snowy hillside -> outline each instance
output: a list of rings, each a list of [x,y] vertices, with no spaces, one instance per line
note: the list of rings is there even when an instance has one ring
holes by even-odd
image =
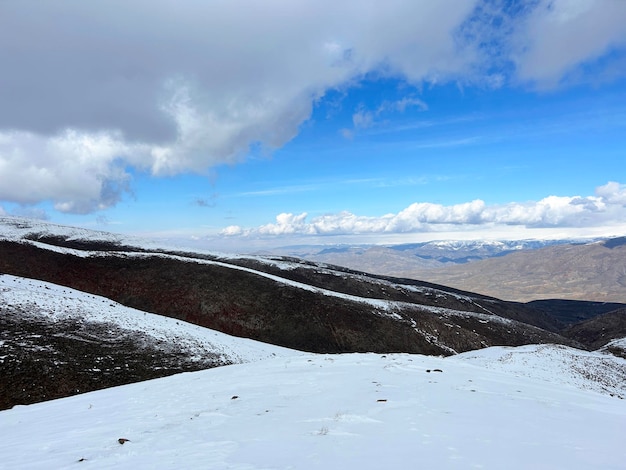
[[[507,370],[507,354],[516,350],[486,349],[480,357],[465,355],[446,358],[401,354],[298,355],[183,374],[0,412],[0,469],[121,468],[179,469],[184,468],[228,469],[382,469],[428,468],[557,469],[624,469],[623,446],[626,400],[593,391],[593,375],[573,382],[566,366],[555,364],[555,355],[526,347],[519,357],[532,357],[531,371],[551,370],[550,382],[522,374],[515,368]],[[567,364],[585,355],[588,367],[593,367],[600,355],[575,352],[565,348],[557,350]],[[614,372],[603,368],[603,373],[623,374],[626,361],[616,359]]]
[[[156,243],[151,240],[108,232],[97,231],[76,227],[67,226],[49,223],[44,221],[13,217],[4,217],[0,216],[0,239],[12,240],[16,241],[26,239],[30,240],[47,239],[61,239],[73,241],[83,241],[100,242],[112,246],[155,247]]]
[[[199,370],[229,364],[254,361],[269,357],[293,355],[295,351],[242,338],[238,338],[182,321],[126,307],[109,299],[50,283],[7,275],[0,275],[0,409],[9,408],[16,404],[27,404],[169,375],[181,372]]]
[[[189,356],[199,358],[208,355],[219,355],[224,362],[231,363],[249,362],[278,355],[293,355],[291,350],[243,338],[237,338],[215,331],[185,322],[129,308],[103,297],[93,295],[65,287],[41,281],[0,274],[0,298],[3,304],[19,308],[25,316],[45,315],[47,319],[57,322],[67,318],[86,323],[94,323],[109,324],[126,331],[132,331],[144,334],[159,342],[175,344]]]
[[[626,361],[610,354],[598,352],[588,352],[559,345],[531,345],[516,347],[493,347],[461,354],[452,359],[464,361],[490,369],[509,373],[519,377],[528,377],[534,380],[541,380],[574,388],[591,390],[619,397],[626,398]]]
[[[621,339],[616,339],[610,342],[601,349],[601,351],[606,351],[615,355],[626,359],[626,338],[619,338]]]

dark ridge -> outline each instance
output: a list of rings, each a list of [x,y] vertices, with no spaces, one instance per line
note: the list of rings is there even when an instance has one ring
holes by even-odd
[[[416,249],[423,247],[427,243],[418,243],[414,244],[410,244],[390,245],[389,247],[390,249],[398,251],[404,251]]]
[[[282,270],[255,260],[236,260],[235,263],[310,285],[352,295],[407,302],[479,313],[488,312],[504,317],[539,327],[551,332],[559,332],[566,325],[548,312],[524,305],[520,303],[503,301],[489,296],[469,292],[420,280],[372,274],[333,265],[323,265],[334,272],[326,273],[321,269],[319,264],[294,258],[281,257],[275,259],[291,261],[314,269],[304,269]],[[429,289],[446,294],[440,297],[432,293],[420,293],[409,291],[404,288],[395,289],[377,284],[376,280],[386,281],[390,283]],[[343,278],[336,273],[342,273],[354,276],[358,276],[358,280]],[[466,299],[459,299],[454,296],[466,297]]]
[[[598,316],[621,308],[625,308],[626,304],[605,302],[580,301],[572,300],[550,299],[548,300],[537,300],[526,303],[526,305],[541,311],[545,312],[562,323],[563,329],[570,326],[586,321]]]
[[[346,294],[369,298],[397,301],[478,313],[489,313],[536,326],[551,332],[558,332],[563,328],[563,324],[547,313],[515,302],[507,302],[487,296],[414,279],[393,277],[366,273],[338,266],[316,263],[289,257],[274,257],[278,261],[288,261],[301,266],[294,269],[284,270],[258,260],[245,258],[228,261],[234,264],[280,276],[293,281]],[[414,291],[411,287],[426,289],[426,291]],[[386,281],[392,285],[381,285],[378,281]],[[401,284],[395,288],[392,284]]]
[[[338,248],[330,248],[324,249],[318,252],[319,255],[325,254],[336,253],[345,253],[350,251],[350,247],[342,247]]]
[[[98,240],[68,239],[64,237],[44,234],[30,234],[24,237],[25,239],[63,248],[75,249],[83,251],[123,252],[133,252],[146,251],[140,248],[121,244],[121,243],[102,240]]]
[[[483,259],[482,257],[478,256],[471,256],[471,255],[463,257],[457,258],[452,258],[444,256],[423,255],[417,254],[415,256],[421,259],[430,260],[435,260],[444,263],[466,264],[472,261]]]
[[[621,246],[626,245],[626,237],[617,237],[619,238],[615,238],[607,240],[602,244],[607,248],[612,249]]]
[[[505,256],[512,253],[519,252],[519,250],[504,250],[500,252],[494,254],[490,257],[496,258]]]
[[[598,349],[605,345],[612,340],[626,337],[626,307],[600,315],[572,326],[564,331],[563,334],[585,345],[592,350]]]

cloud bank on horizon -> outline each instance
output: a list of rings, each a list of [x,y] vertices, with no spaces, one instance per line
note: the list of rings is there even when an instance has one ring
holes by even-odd
[[[477,86],[489,88],[519,87],[540,93],[566,86],[614,81],[626,77],[626,2],[606,0],[530,0],[522,2],[491,0],[296,1],[170,1],[73,0],[42,2],[18,1],[0,2],[0,104],[0,200],[28,207],[47,201],[60,213],[88,214],[114,207],[133,192],[133,174],[161,178],[184,174],[205,174],[222,165],[242,164],[255,149],[278,150],[297,136],[318,102],[333,91],[340,94],[365,80],[395,78],[416,89],[454,83],[460,87]],[[593,197],[547,198],[536,203],[489,206],[480,201],[450,206],[416,202],[397,214],[367,218],[343,212],[306,221],[306,215],[280,214],[276,223],[253,229],[260,233],[330,233],[350,231],[397,231],[424,230],[440,224],[475,224],[576,225],[622,211],[624,185],[608,183]],[[367,129],[381,114],[413,108],[428,110],[428,104],[414,95],[395,102],[384,102],[372,110],[361,109],[352,116],[354,129]],[[230,234],[247,232],[233,225],[222,233]],[[354,131],[343,129],[346,138]]]
[[[276,217],[276,223],[271,223],[255,228],[243,228],[239,226],[229,226],[220,233],[225,236],[261,237],[287,235],[346,235],[381,234],[392,233],[397,234],[421,232],[445,232],[449,233],[470,230],[475,227],[521,226],[528,229],[539,228],[583,228],[601,225],[611,225],[621,221],[620,230],[626,229],[626,185],[610,182],[596,189],[596,195],[583,197],[564,197],[550,196],[538,201],[488,206],[481,200],[447,206],[430,203],[414,203],[397,213],[374,217],[359,216],[348,212],[319,216],[307,222],[307,213],[298,214],[282,213]]]

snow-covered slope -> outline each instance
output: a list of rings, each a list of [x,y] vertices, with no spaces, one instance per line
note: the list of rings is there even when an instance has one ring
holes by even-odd
[[[183,468],[229,469],[382,469],[426,468],[559,469],[624,469],[623,447],[626,400],[591,391],[580,382],[564,387],[569,378],[560,367],[552,367],[553,355],[534,355],[533,366],[555,371],[551,382],[523,376],[498,366],[499,371],[488,368],[489,364],[501,364],[501,351],[493,350],[493,361],[487,353],[481,358],[440,358],[405,354],[391,355],[361,354],[284,357],[178,375],[0,412],[0,469],[122,468],[178,469]]]
[[[67,226],[50,223],[43,221],[23,218],[0,216],[0,239],[10,240],[14,241],[27,239],[34,240],[41,238],[56,238],[73,241],[83,241],[100,242],[115,245],[127,245],[137,247],[155,248],[156,244],[152,240],[107,232],[97,231],[76,227]]]
[[[626,338],[620,338],[611,341],[599,350],[604,352],[605,351],[615,355],[626,359]]]
[[[179,320],[129,308],[105,298],[46,282],[0,274],[0,409],[9,408],[16,404],[27,404],[169,375],[179,372],[199,370],[229,364],[255,361],[270,357],[295,355],[296,351],[242,338],[235,337]]]
[[[516,347],[494,347],[463,353],[449,360],[466,362],[490,369],[530,378],[581,389],[586,389],[619,397],[626,398],[626,361],[613,355],[600,352],[589,352],[558,345],[547,344],[543,345],[531,345]]]
[[[621,348],[625,350],[626,350],[626,338],[619,338],[621,339],[617,339],[613,340],[606,345],[608,346],[612,346]]]
[[[52,321],[71,319],[86,323],[97,323],[112,324],[123,330],[139,332],[149,336],[158,342],[175,344],[190,357],[201,357],[207,354],[219,354],[224,362],[235,363],[254,361],[278,355],[293,355],[295,351],[243,338],[238,338],[182,321],[126,307],[108,299],[50,283],[7,275],[0,275],[0,302],[17,307],[27,316],[43,316]]]

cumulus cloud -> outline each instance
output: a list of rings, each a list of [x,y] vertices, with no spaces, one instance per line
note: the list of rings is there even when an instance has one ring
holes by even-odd
[[[484,47],[497,32],[489,18],[476,14],[476,5],[501,3],[475,0],[393,0],[382,2],[371,0],[238,1],[160,0],[127,2],[120,0],[42,0],[35,9],[29,1],[0,2],[0,104],[0,179],[2,183],[0,199],[26,203],[52,199],[59,210],[81,213],[111,207],[129,190],[130,179],[125,168],[132,167],[159,175],[206,171],[211,166],[242,161],[252,145],[276,149],[297,135],[300,125],[310,117],[314,103],[330,90],[347,88],[369,74],[398,77],[414,85],[460,80],[502,83],[503,77],[489,70],[497,55],[514,60],[521,80],[556,81],[578,64],[598,57],[613,47],[623,46],[625,2],[577,1],[528,1],[525,15],[508,15],[516,40],[513,45],[500,41],[498,54]],[[409,107],[427,108],[416,96],[393,103],[383,103],[380,109],[355,114],[354,126],[367,127],[379,112],[403,111]],[[18,175],[23,187],[13,181]],[[469,34],[472,27],[481,33]]]
[[[610,182],[605,185],[596,188],[596,195],[608,204],[626,206],[626,185],[615,182]]]
[[[247,228],[232,226],[222,231],[223,236],[259,236],[306,235],[342,235],[387,234],[430,232],[447,232],[481,227],[518,226],[529,228],[570,228],[593,227],[623,223],[626,219],[626,185],[610,182],[597,188],[595,196],[550,196],[538,201],[522,203],[515,202],[501,205],[488,205],[483,201],[479,200],[448,206],[430,203],[414,203],[397,213],[386,214],[378,217],[361,216],[348,212],[343,212],[315,217],[307,222],[307,213],[299,214],[285,213],[278,215],[275,222],[255,228]]]
[[[86,213],[111,206],[117,203],[125,192],[129,191],[130,177],[119,160],[120,156],[142,151],[127,146],[123,141],[108,133],[84,134],[68,131],[51,138],[46,138],[30,132],[17,131],[0,133],[0,173],[2,180],[0,187],[0,199],[13,201],[22,204],[31,204],[43,200],[53,200],[56,209],[63,212]]]

